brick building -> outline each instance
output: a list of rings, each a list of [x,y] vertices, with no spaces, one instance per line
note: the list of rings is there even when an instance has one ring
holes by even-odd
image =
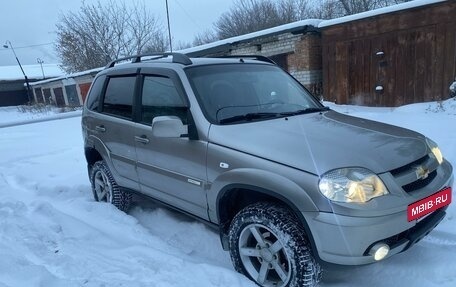
[[[299,21],[178,51],[191,57],[247,55],[261,55],[269,57],[292,75],[316,96],[342,104],[352,104],[376,106],[393,106],[426,101],[445,100],[450,96],[449,87],[456,77],[456,16],[456,1],[434,0],[416,0],[397,5],[330,20],[320,20],[312,19]],[[34,98],[38,102],[52,100],[59,105],[79,105],[83,103],[92,79],[101,68],[54,79],[33,83]]]
[[[192,57],[235,55],[261,55],[269,57],[291,74],[316,95],[322,95],[321,37],[317,27],[321,20],[304,20],[240,36],[222,40],[207,44],[178,51]],[[94,76],[103,68],[95,69],[38,82],[31,84],[34,100],[38,103],[54,103],[58,106],[75,106],[82,105]]]
[[[231,55],[261,55],[269,57],[285,70],[287,71],[317,96],[322,96],[322,73],[321,50],[321,35],[317,26],[323,21],[312,19],[299,21],[248,34],[230,38],[199,46],[186,49],[179,51],[193,57]]]

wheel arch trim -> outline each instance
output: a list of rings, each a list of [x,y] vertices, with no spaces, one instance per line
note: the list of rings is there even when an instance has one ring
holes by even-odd
[[[246,189],[265,194],[277,198],[292,207],[295,212],[317,212],[319,210],[313,201],[303,188],[293,181],[281,175],[269,171],[252,168],[240,168],[228,171],[220,175],[212,182],[208,192],[208,207],[214,221],[220,222],[220,204],[221,200],[228,196],[230,192],[236,189]]]
[[[221,217],[221,205],[223,200],[230,196],[231,192],[238,190],[247,190],[264,195],[268,197],[273,198],[286,205],[295,214],[305,231],[311,245],[312,252],[316,259],[319,259],[317,247],[315,243],[313,234],[302,212],[318,212],[318,209],[306,192],[295,183],[288,179],[278,175],[265,171],[246,169],[243,170],[233,170],[221,175],[213,185],[211,189],[219,191],[215,200],[215,205],[217,220],[220,227],[220,236],[223,248],[226,250],[228,248],[227,241],[226,223],[222,222]],[[236,176],[240,180],[236,183],[226,183],[231,176]],[[299,192],[300,202],[290,200],[286,195],[294,194],[292,197],[296,197]],[[271,181],[277,180],[279,177],[281,181],[275,181],[276,184],[268,185]],[[262,182],[262,187],[255,183]],[[280,188],[280,193],[276,191]],[[253,176],[253,171],[256,176]]]
[[[93,135],[91,135],[90,138],[91,144],[85,146],[85,150],[90,149],[92,149],[99,153],[99,154],[104,161],[111,167],[110,156],[110,152],[106,145],[104,144],[102,140],[97,137]]]

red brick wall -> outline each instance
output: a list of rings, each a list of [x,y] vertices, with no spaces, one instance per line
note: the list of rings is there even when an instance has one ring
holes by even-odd
[[[314,33],[310,33],[302,36],[300,41],[296,42],[295,46],[295,50],[293,54],[288,55],[288,64],[289,70],[305,71],[314,70],[322,70],[322,63],[321,58],[322,54],[321,45],[322,47],[320,34]]]

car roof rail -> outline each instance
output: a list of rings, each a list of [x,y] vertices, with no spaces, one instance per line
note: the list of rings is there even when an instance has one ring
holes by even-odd
[[[122,62],[124,61],[131,60],[131,63],[137,63],[142,62],[141,58],[146,57],[155,57],[147,60],[154,60],[164,58],[170,56],[172,56],[172,62],[175,63],[179,63],[185,65],[190,65],[193,63],[192,62],[188,56],[184,54],[178,53],[162,52],[164,53],[150,53],[131,56],[120,58],[112,61],[108,63],[105,67],[105,69],[114,67],[116,63]]]
[[[228,58],[251,59],[265,62],[270,63],[276,65],[276,63],[271,59],[265,56],[259,55],[224,55],[220,56],[215,56],[215,58]]]

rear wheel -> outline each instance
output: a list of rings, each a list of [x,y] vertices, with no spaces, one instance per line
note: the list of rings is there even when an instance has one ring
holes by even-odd
[[[237,271],[242,273],[261,286],[275,286],[279,287],[316,286],[321,278],[321,270],[319,265],[312,256],[304,231],[293,214],[287,209],[279,205],[271,203],[256,203],[245,208],[238,213],[233,220],[230,227],[229,238],[230,255],[234,266]]]
[[[130,193],[125,192],[120,189],[113,177],[108,167],[104,161],[97,161],[92,167],[90,171],[90,182],[91,180],[93,194],[96,201],[105,202],[111,203],[119,209],[126,212],[130,206],[132,197]]]

